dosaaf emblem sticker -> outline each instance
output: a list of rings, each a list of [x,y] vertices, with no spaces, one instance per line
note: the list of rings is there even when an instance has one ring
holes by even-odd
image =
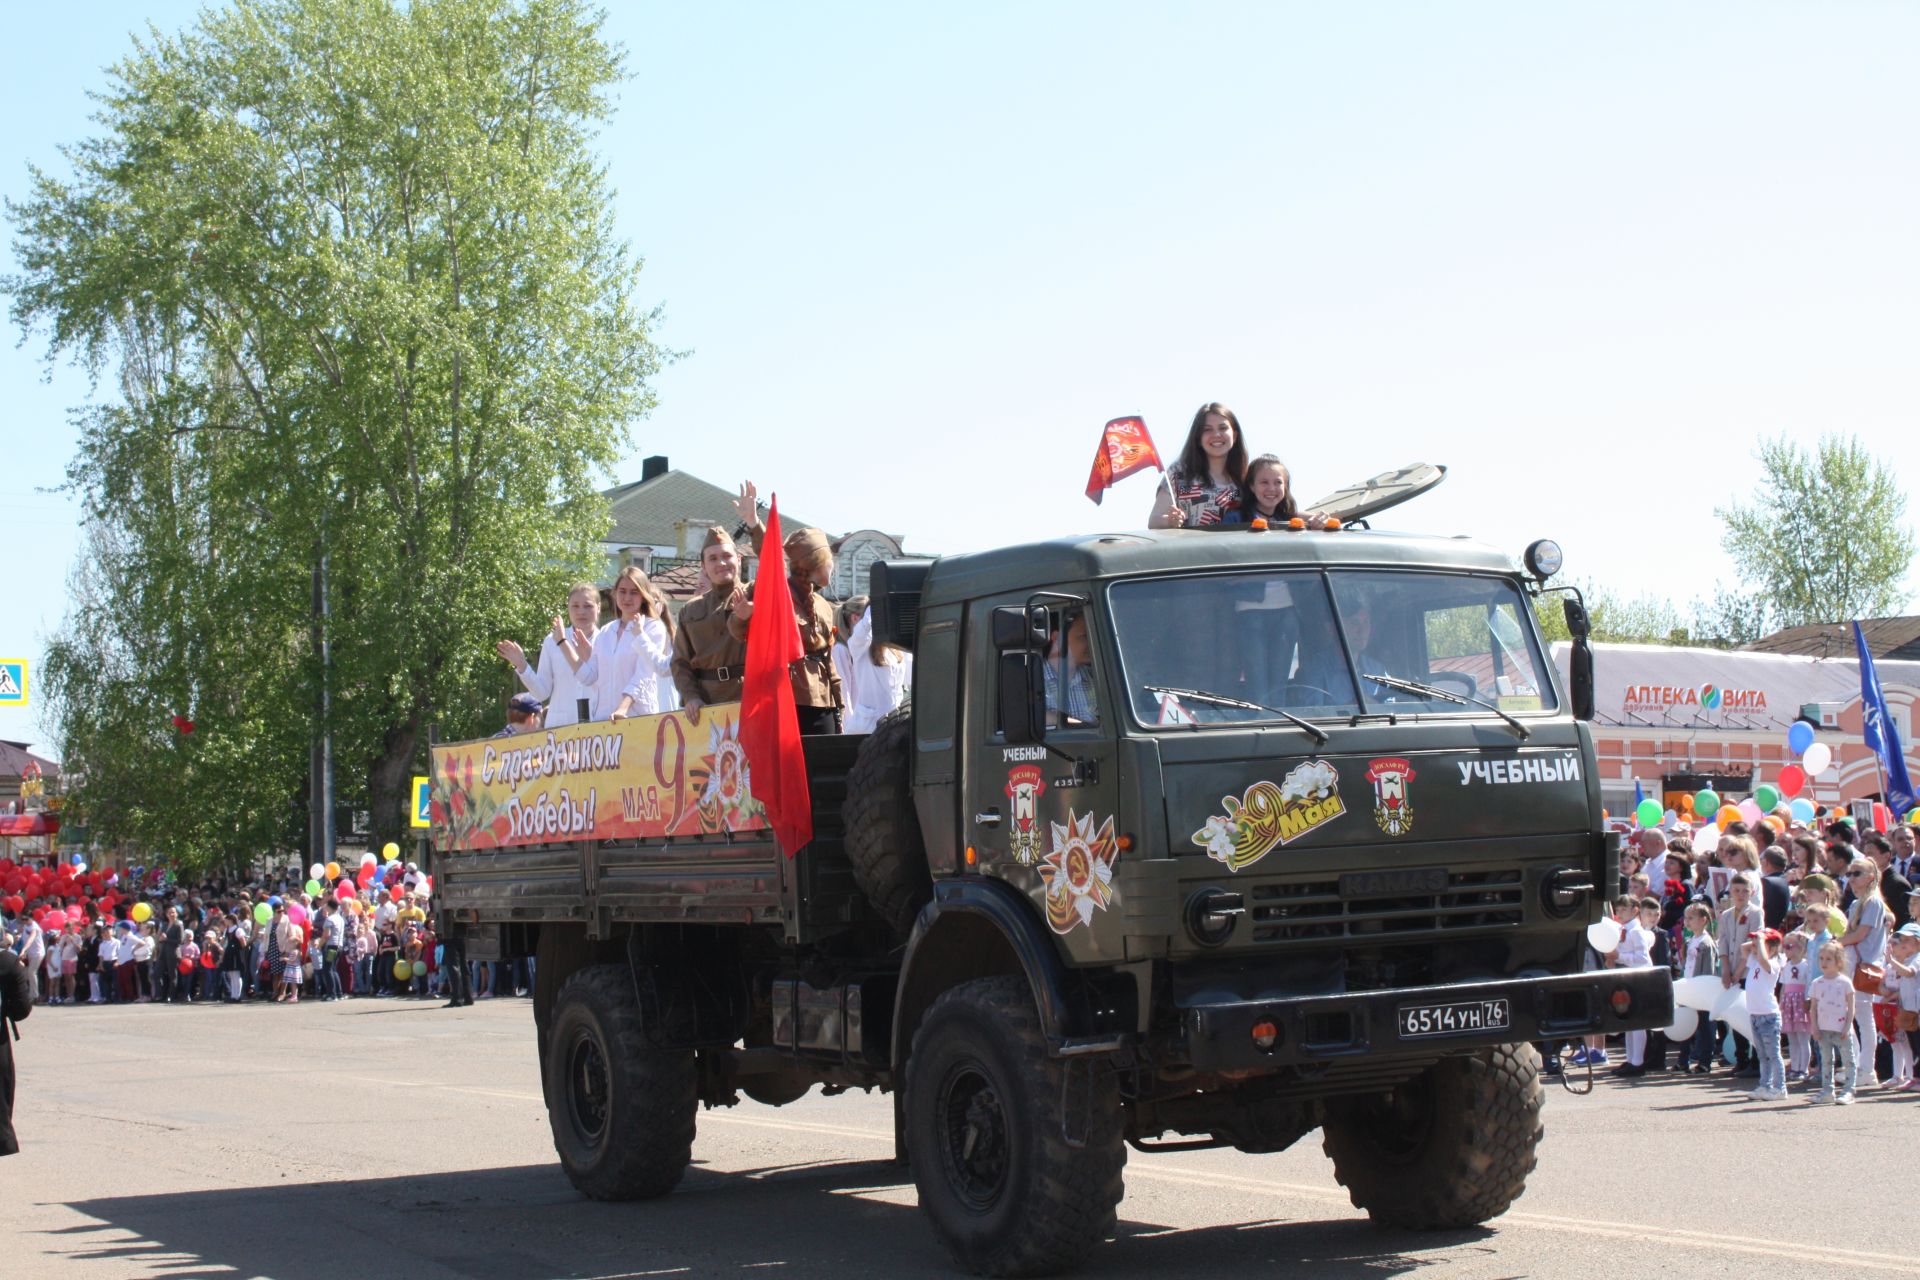
[[[1410,799],[1411,782],[1417,775],[1407,758],[1387,757],[1371,760],[1365,776],[1372,786],[1375,797],[1374,818],[1380,830],[1390,836],[1400,836],[1410,832],[1415,818]]]
[[[1226,814],[1210,816],[1204,826],[1189,839],[1234,872],[1256,863],[1276,846],[1283,846],[1342,815],[1345,811],[1338,789],[1338,771],[1325,760],[1309,760],[1290,771],[1280,785],[1265,780],[1253,783],[1239,800],[1230,795],[1222,798]]]
[[[1047,787],[1042,771],[1037,765],[1026,765],[1010,770],[1005,790],[1010,803],[1012,822],[1009,838],[1010,851],[1020,865],[1031,865],[1040,857],[1041,833],[1037,815],[1037,800]]]

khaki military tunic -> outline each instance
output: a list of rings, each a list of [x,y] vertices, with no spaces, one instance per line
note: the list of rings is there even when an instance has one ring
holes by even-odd
[[[788,579],[804,655],[790,666],[796,706],[819,708],[840,708],[843,704],[840,681],[831,659],[831,651],[837,636],[833,605],[808,584],[797,584]],[[751,624],[729,613],[728,617],[731,634],[744,644]]]
[[[729,627],[733,614],[729,602],[737,583],[713,589],[685,605],[678,618],[674,638],[671,672],[683,703],[694,699],[707,704],[734,702],[741,700],[745,655],[744,640],[736,638]]]

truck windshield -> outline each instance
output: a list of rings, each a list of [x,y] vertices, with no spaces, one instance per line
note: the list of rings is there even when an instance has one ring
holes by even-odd
[[[1140,723],[1210,725],[1284,721],[1277,709],[1312,720],[1369,712],[1492,715],[1486,708],[1390,687],[1364,677],[1390,676],[1452,695],[1482,699],[1509,713],[1552,710],[1556,700],[1523,612],[1528,604],[1513,583],[1502,578],[1440,573],[1375,571],[1264,571],[1118,583],[1108,596],[1131,709]]]

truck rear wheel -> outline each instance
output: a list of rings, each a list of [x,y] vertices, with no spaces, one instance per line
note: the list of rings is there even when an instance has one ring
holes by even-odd
[[[932,898],[932,882],[911,790],[910,764],[913,747],[912,709],[909,703],[883,717],[861,745],[848,778],[844,810],[846,851],[855,880],[875,913],[889,925],[897,938],[906,938],[921,907]]]
[[[622,965],[602,964],[581,969],[569,978],[557,997],[546,1040],[545,1080],[550,1123],[557,1151],[568,1178],[579,1191],[593,1199],[612,1201],[652,1198],[672,1190],[690,1162],[697,1104],[697,1074],[693,1052],[653,1048],[644,1034],[631,974]]]
[[[1445,1059],[1389,1093],[1327,1101],[1323,1145],[1352,1201],[1378,1225],[1415,1230],[1456,1229],[1478,1225],[1506,1211],[1523,1192],[1543,1133],[1539,1062],[1532,1047],[1523,1043]]]
[[[960,1264],[979,1274],[1000,1277],[1048,1275],[1075,1267],[1113,1228],[1125,1161],[1118,1083],[1092,1063],[1069,1064],[1049,1057],[1036,1007],[1023,979],[1001,977],[973,980],[946,992],[932,1005],[914,1038],[907,1069],[905,1116],[907,1147],[921,1204],[943,1244]],[[1084,1137],[1078,1145],[1068,1141],[1068,1132]]]

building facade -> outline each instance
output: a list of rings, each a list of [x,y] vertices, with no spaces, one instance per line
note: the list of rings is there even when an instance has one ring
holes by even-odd
[[[1811,780],[1804,794],[1822,807],[1847,807],[1856,801],[1883,799],[1877,760],[1863,739],[1859,664],[1849,647],[1844,657],[1757,651],[1730,651],[1650,645],[1596,644],[1595,649],[1596,714],[1593,726],[1605,807],[1616,816],[1632,811],[1636,785],[1668,809],[1679,808],[1679,799],[1705,787],[1733,797],[1748,795],[1762,782],[1776,782],[1784,765],[1799,763],[1786,746],[1787,729],[1797,719],[1807,719],[1833,754],[1834,766]],[[1876,670],[1911,773],[1920,778],[1920,754],[1915,753],[1914,708],[1920,697],[1920,661],[1876,660]],[[1568,645],[1555,645],[1555,659],[1565,675]]]

